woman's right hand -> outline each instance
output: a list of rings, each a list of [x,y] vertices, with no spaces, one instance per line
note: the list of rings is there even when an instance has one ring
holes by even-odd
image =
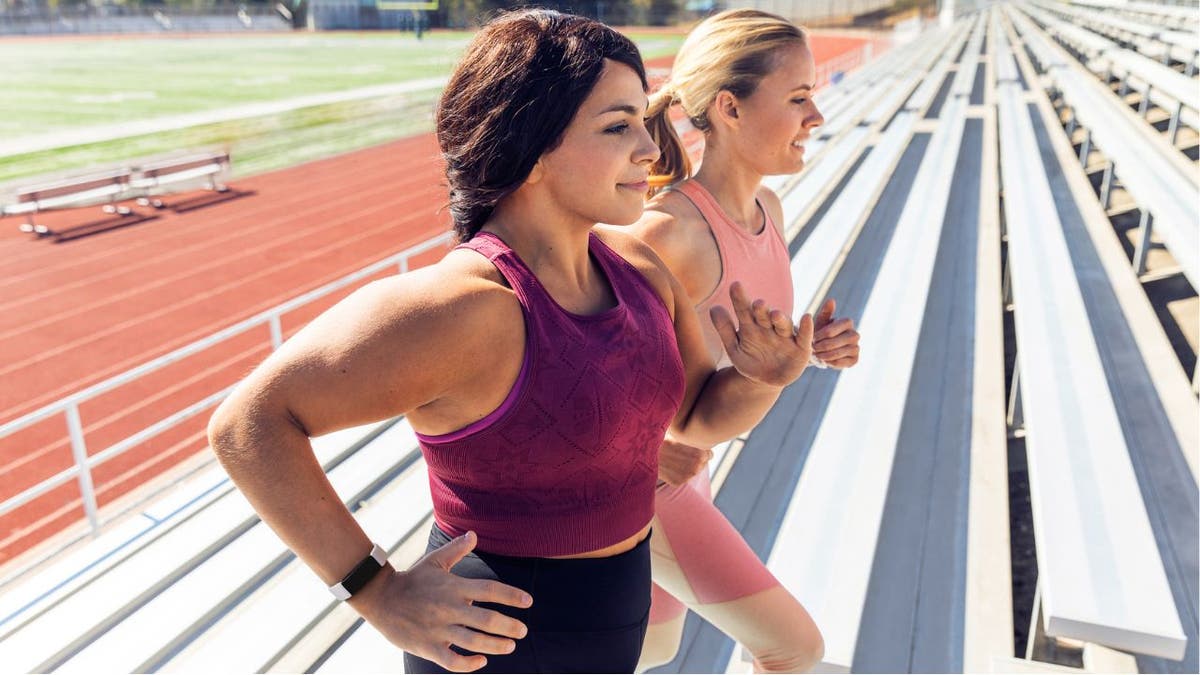
[[[672,486],[677,486],[685,484],[701,471],[706,470],[709,462],[713,457],[713,451],[708,448],[699,448],[675,441],[668,437],[663,441],[659,451],[659,466],[658,479]]]
[[[349,602],[361,615],[394,644],[413,655],[430,660],[453,672],[472,672],[487,664],[485,654],[508,654],[515,649],[515,640],[525,637],[528,631],[524,623],[495,611],[476,606],[471,603],[495,603],[520,608],[530,608],[533,599],[524,591],[495,581],[462,578],[451,573],[450,569],[474,549],[478,539],[473,532],[468,532],[424,556],[406,571],[381,574]],[[463,656],[449,649],[451,644],[478,654],[471,656]]]
[[[814,322],[811,315],[805,313],[797,325],[793,326],[789,317],[782,310],[769,308],[762,299],[751,302],[741,282],[734,282],[729,289],[730,300],[738,321],[736,327],[728,311],[718,304],[710,309],[710,316],[733,367],[746,378],[763,385],[781,388],[796,380],[809,364],[813,349]]]

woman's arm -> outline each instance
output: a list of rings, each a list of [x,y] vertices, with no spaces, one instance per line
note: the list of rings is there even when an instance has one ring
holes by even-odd
[[[708,447],[743,433],[759,422],[777,399],[783,387],[797,379],[808,364],[812,348],[813,321],[806,313],[795,327],[785,312],[778,308],[770,308],[761,300],[750,301],[739,282],[730,288],[731,301],[736,314],[736,323],[723,308],[714,307],[710,315],[732,365],[715,372],[701,333],[699,321],[688,297],[677,287],[676,334],[689,386],[679,414],[670,430],[675,441],[698,447]]]
[[[457,388],[475,375],[463,351],[477,346],[486,324],[504,321],[509,306],[487,291],[484,279],[460,281],[428,267],[416,273],[369,284],[315,319],[257,367],[219,407],[209,424],[209,438],[215,454],[260,516],[327,585],[336,583],[370,552],[372,543],[335,492],[313,452],[308,437],[413,411],[459,406],[468,410],[471,400],[456,395]],[[471,606],[472,600],[526,606],[522,591],[502,585],[458,578],[447,572],[474,544],[473,538],[462,538],[425,557],[405,573],[386,568],[349,602],[396,645],[455,670],[480,668],[482,657],[463,658],[447,649],[451,643],[486,653],[505,653],[513,648],[512,640],[484,635],[466,627],[508,637],[524,636],[524,626],[495,612]]]
[[[676,441],[690,446],[707,447],[733,437],[749,429],[763,417],[777,398],[783,386],[795,380],[803,372],[811,353],[812,319],[806,315],[797,327],[792,325],[786,313],[748,300],[739,284],[734,284],[731,293],[738,324],[718,307],[712,317],[733,365],[715,372],[691,298],[651,247],[617,228],[602,227],[597,230],[611,246],[637,267],[658,291],[672,313],[677,341],[685,369],[686,389],[680,410],[669,432]]]
[[[848,318],[838,318],[833,315],[837,304],[833,298],[826,298],[818,310],[814,319],[814,329],[813,343],[814,357],[827,366],[837,369],[843,369],[856,365],[859,355],[859,335],[855,329],[853,320]],[[760,186],[757,197],[764,205],[780,233],[786,239],[781,201],[774,191],[765,186]]]

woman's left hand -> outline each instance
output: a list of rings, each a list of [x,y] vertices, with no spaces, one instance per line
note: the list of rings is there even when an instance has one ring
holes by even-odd
[[[793,326],[788,315],[779,309],[769,308],[762,299],[751,302],[740,282],[734,282],[730,288],[730,299],[739,324],[735,329],[732,319],[723,307],[712,307],[710,315],[732,364],[744,377],[760,384],[779,387],[785,386],[798,378],[808,364],[813,348],[814,323],[811,315],[805,313],[797,326]]]
[[[814,321],[813,351],[815,357],[831,368],[842,369],[855,365],[859,359],[860,349],[859,345],[860,335],[854,328],[854,321],[849,318],[834,318],[834,311],[837,303],[830,297],[823,304]]]

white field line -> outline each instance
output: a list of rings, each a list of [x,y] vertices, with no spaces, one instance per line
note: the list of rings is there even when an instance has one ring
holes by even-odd
[[[308,95],[288,99],[248,104],[213,110],[57,131],[21,138],[0,140],[0,158],[67,147],[110,141],[124,138],[281,113],[314,106],[368,99],[434,89],[443,87],[448,78],[443,76],[392,84],[376,85],[343,91]]]

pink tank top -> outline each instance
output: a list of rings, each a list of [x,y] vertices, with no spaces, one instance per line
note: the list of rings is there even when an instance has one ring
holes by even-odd
[[[750,234],[729,218],[708,190],[695,180],[688,180],[674,185],[670,189],[681,193],[695,205],[707,222],[718,247],[722,265],[721,278],[713,292],[697,303],[696,309],[700,316],[710,354],[720,367],[730,364],[723,345],[709,317],[708,311],[714,306],[722,306],[735,318],[729,297],[729,288],[736,280],[742,283],[751,299],[764,299],[770,306],[791,314],[793,307],[793,291],[788,248],[774,223],[763,207],[765,226],[758,234]]]
[[[608,547],[635,534],[653,518],[658,448],[682,400],[685,382],[672,319],[660,296],[637,270],[591,233],[588,249],[612,288],[618,305],[594,315],[575,315],[558,306],[524,262],[498,237],[487,232],[459,246],[477,251],[492,262],[514,290],[524,313],[526,336],[523,362],[516,382],[500,407],[484,418],[457,431],[437,436],[417,435],[427,464],[436,522],[448,534],[455,537],[473,529],[478,535],[478,549],[495,554],[530,557],[570,555]]]

